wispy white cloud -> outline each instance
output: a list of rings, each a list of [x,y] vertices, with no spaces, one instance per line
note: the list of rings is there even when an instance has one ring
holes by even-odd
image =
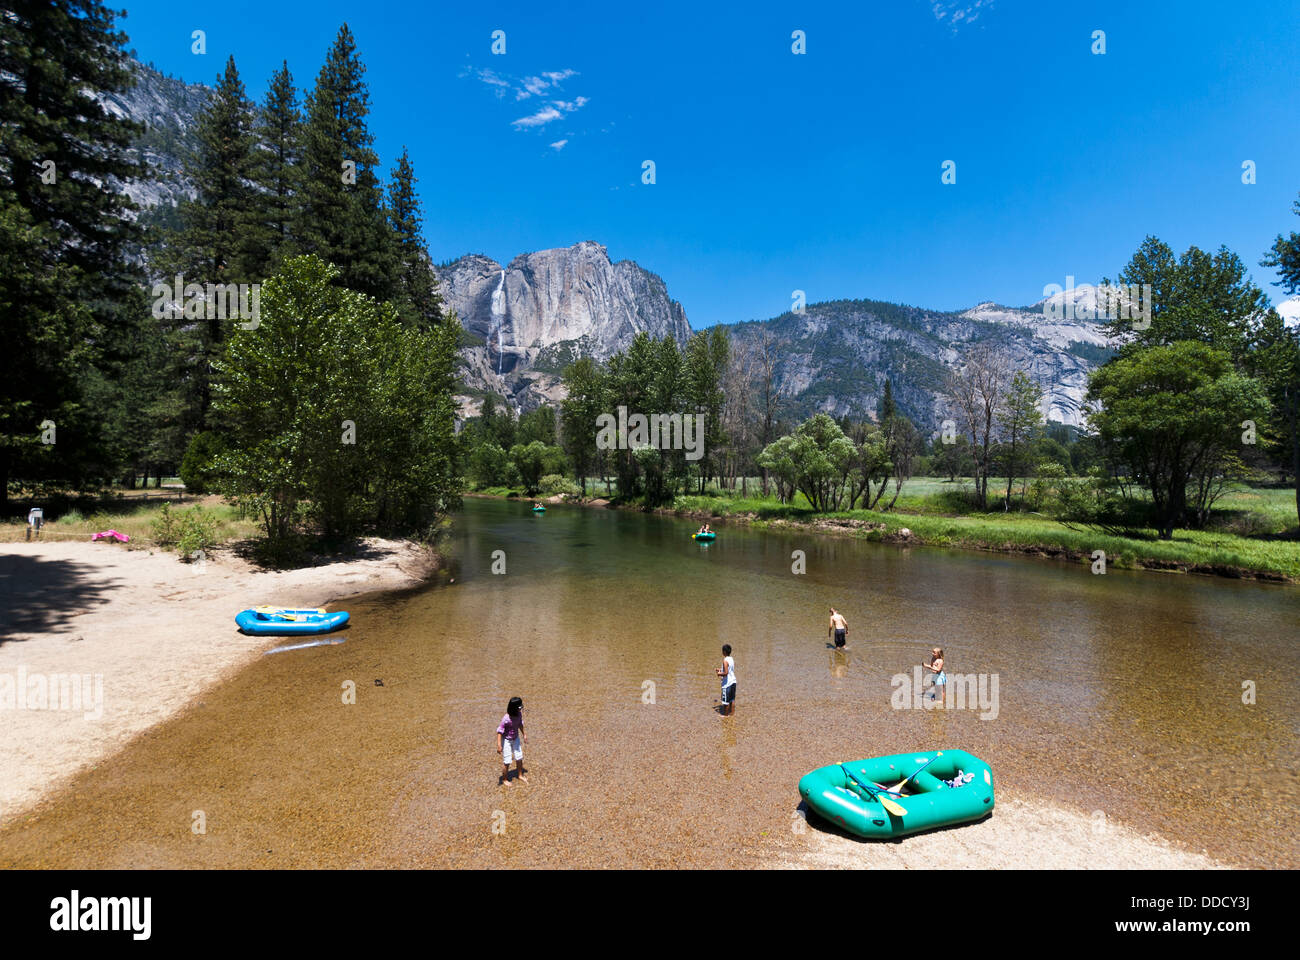
[[[589,102],[588,98],[580,96],[573,101],[553,100],[546,106],[532,114],[512,121],[512,125],[519,129],[524,129],[543,126],[555,120],[579,110]]]
[[[541,96],[553,88],[558,88],[564,80],[576,75],[576,71],[569,69],[564,70],[544,72],[539,76],[531,76],[523,78],[518,84],[516,91],[516,100],[521,100],[533,96]]]
[[[931,8],[937,20],[941,22],[947,22],[955,33],[959,28],[972,24],[979,16],[982,10],[986,10],[992,7],[996,0],[930,0]]]
[[[498,97],[504,97],[506,90],[510,89],[512,85],[511,81],[502,77],[490,69],[468,68],[460,73],[461,77],[471,76],[494,88]]]
[[[534,98],[552,98],[529,114],[510,121],[513,128],[522,131],[541,128],[580,109],[589,102],[589,97],[579,96],[572,99],[554,98],[566,80],[579,75],[577,71],[570,69],[547,71],[521,78],[498,73],[490,68],[466,67],[459,76],[472,78],[490,87],[500,100],[511,94],[516,102]],[[568,140],[564,139],[550,145],[560,151]]]
[[[567,139],[562,139],[552,143],[549,146],[558,152],[562,150],[569,141]]]
[[[536,96],[542,96],[559,89],[565,80],[578,75],[577,71],[570,69],[555,71],[545,71],[538,75],[531,75],[520,78],[501,74],[489,68],[468,67],[461,72],[460,77],[471,77],[491,87],[499,98],[504,98],[507,93],[513,93],[515,101],[524,100]]]
[[[553,106],[547,106],[528,116],[522,117],[511,122],[514,127],[523,129],[542,126],[564,115]]]

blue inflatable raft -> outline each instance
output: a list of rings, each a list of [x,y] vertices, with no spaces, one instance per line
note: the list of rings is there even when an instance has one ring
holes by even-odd
[[[265,636],[291,636],[329,633],[339,628],[349,621],[349,615],[347,611],[327,612],[321,609],[303,610],[264,607],[242,610],[235,618],[238,626],[245,634]]]

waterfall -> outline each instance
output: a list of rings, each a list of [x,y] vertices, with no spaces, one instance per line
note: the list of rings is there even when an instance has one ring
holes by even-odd
[[[502,269],[498,286],[492,295],[491,308],[492,326],[496,329],[498,352],[498,365],[497,374],[501,375],[501,362],[503,347],[503,328],[506,311],[505,294],[504,287],[506,276],[506,270]]]

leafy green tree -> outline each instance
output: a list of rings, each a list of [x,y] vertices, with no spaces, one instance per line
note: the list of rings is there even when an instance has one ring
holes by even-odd
[[[1295,487],[1297,517],[1300,518],[1300,326],[1288,329],[1274,310],[1267,316],[1261,329],[1254,367],[1262,376],[1280,418],[1277,440]],[[1281,278],[1279,285],[1289,294],[1300,293],[1300,234],[1293,230],[1287,238],[1279,234],[1270,250],[1262,261],[1263,266],[1276,268]],[[1300,199],[1293,204],[1293,211],[1300,217]]]
[[[1292,231],[1288,237],[1279,234],[1270,250],[1261,261],[1261,265],[1276,269],[1281,277],[1280,285],[1290,294],[1300,293],[1300,232]],[[1293,203],[1292,211],[1300,217],[1300,198]]]
[[[1002,440],[1001,457],[1004,471],[1007,475],[1007,485],[1004,501],[1004,508],[1010,510],[1012,490],[1016,479],[1028,473],[1033,460],[1035,446],[1040,438],[1043,420],[1041,411],[1042,387],[1024,371],[1016,371],[1007,389],[999,416]]]
[[[1151,285],[1150,326],[1140,330],[1141,320],[1119,317],[1106,322],[1110,334],[1121,339],[1127,350],[1194,340],[1225,351],[1240,365],[1250,348],[1258,321],[1267,312],[1267,296],[1248,278],[1243,262],[1224,246],[1212,255],[1192,245],[1176,260],[1172,250],[1157,238],[1148,236],[1117,278],[1121,285]]]
[[[459,332],[449,324],[432,331],[412,331],[401,324],[392,307],[337,285],[339,270],[311,256],[291,259],[265,283],[261,321],[256,329],[236,329],[218,366],[217,404],[231,452],[217,459],[220,491],[259,515],[268,537],[279,542],[308,520],[329,540],[366,530],[428,534],[459,501],[460,479],[455,470],[452,389]]]
[[[1161,539],[1170,540],[1176,527],[1205,518],[1217,495],[1231,457],[1240,447],[1241,421],[1262,418],[1268,409],[1268,401],[1258,382],[1235,371],[1230,354],[1193,340],[1146,348],[1117,358],[1091,374],[1087,398],[1094,406],[1088,421],[1112,459],[1150,489],[1152,521]]]
[[[799,425],[793,434],[768,447],[760,454],[759,463],[771,471],[781,487],[786,484],[804,494],[813,510],[818,512],[837,511],[845,504],[848,477],[854,466],[857,452],[853,443],[829,415],[820,412]]]
[[[695,411],[705,415],[705,444],[704,455],[700,462],[700,493],[704,490],[708,479],[717,473],[717,452],[724,444],[726,439],[723,427],[722,412],[725,398],[722,389],[730,353],[729,335],[724,327],[716,325],[692,336],[686,347],[684,376],[687,405]]]
[[[890,501],[884,508],[887,511],[892,510],[900,494],[904,482],[912,477],[914,464],[921,448],[921,436],[910,419],[900,414],[895,414],[890,420],[887,441],[884,451],[894,483],[894,491]]]
[[[538,441],[532,441],[526,444],[517,444],[510,449],[509,456],[528,494],[533,495],[537,493],[542,476],[562,472],[564,468],[563,452],[557,447],[548,446]]]
[[[952,443],[945,443],[939,440],[935,441],[932,469],[935,475],[948,477],[950,482],[954,482],[958,476],[970,476],[976,467],[969,451],[970,443],[968,437],[963,433],[956,434]]]
[[[547,446],[556,446],[556,419],[557,413],[555,408],[544,404],[521,416],[518,421],[517,430],[518,442],[526,444],[536,440]]]
[[[598,364],[590,357],[580,357],[564,371],[563,382],[566,389],[566,398],[561,402],[562,445],[574,466],[575,478],[581,486],[582,495],[586,496],[586,478],[596,467],[604,452],[596,447],[597,419],[602,413],[609,413],[604,374]]]
[[[849,475],[850,488],[847,508],[853,509],[860,494],[863,499],[863,506],[868,509],[875,509],[884,493],[895,468],[892,453],[895,447],[894,433],[898,418],[892,415],[888,423],[888,430],[873,426],[864,432],[855,452],[854,468]],[[910,429],[911,423],[902,418]]]
[[[473,447],[470,457],[470,476],[481,487],[493,486],[509,482],[512,465],[508,454],[498,445],[489,441],[484,441]]]

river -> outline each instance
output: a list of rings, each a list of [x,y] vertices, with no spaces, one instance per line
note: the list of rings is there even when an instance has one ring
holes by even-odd
[[[947,746],[966,749],[992,764],[1000,795],[1050,800],[1241,866],[1300,866],[1297,841],[1287,825],[1300,800],[1297,760],[1300,596],[1294,587],[1131,570],[1093,575],[1085,565],[724,526],[714,544],[696,544],[691,522],[631,512],[557,506],[536,517],[524,503],[471,499],[460,514],[451,546],[454,583],[352,601],[347,642],[264,657],[178,718],[156,728],[53,798],[36,819],[0,830],[0,859],[17,866],[742,866],[760,864],[790,838],[800,775],[827,762]],[[897,690],[934,645],[944,647],[949,678],[966,677],[983,696],[951,709],[925,709]],[[528,783],[499,787],[495,727],[512,695],[525,700]],[[721,643],[733,645],[738,681],[737,714],[721,718],[716,706]],[[832,604],[849,619],[848,652],[829,649],[825,623]]]

